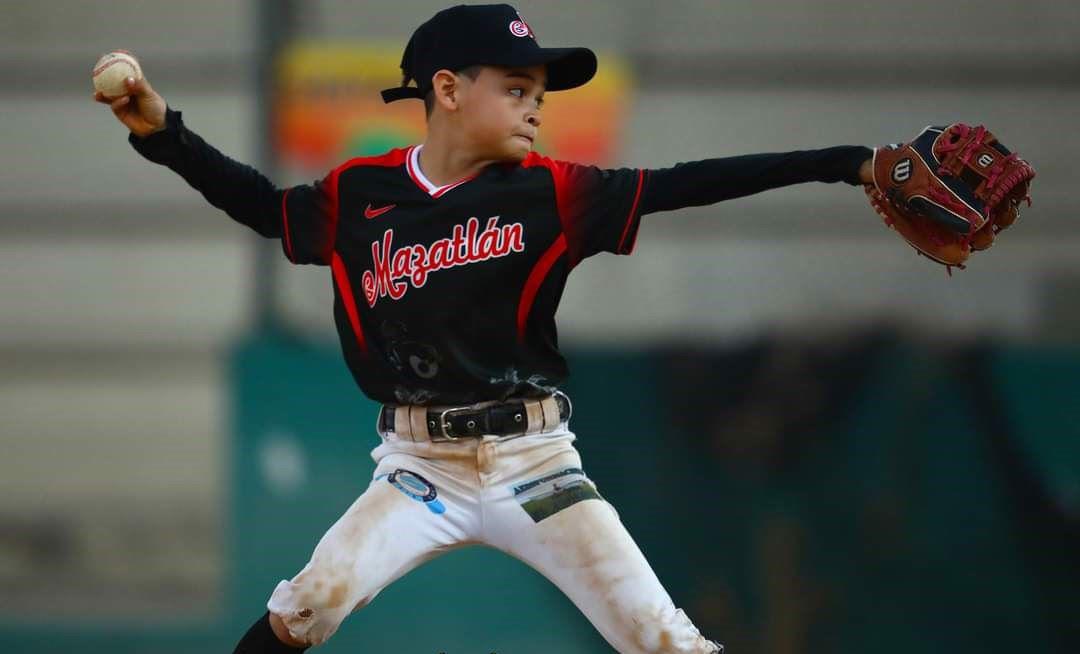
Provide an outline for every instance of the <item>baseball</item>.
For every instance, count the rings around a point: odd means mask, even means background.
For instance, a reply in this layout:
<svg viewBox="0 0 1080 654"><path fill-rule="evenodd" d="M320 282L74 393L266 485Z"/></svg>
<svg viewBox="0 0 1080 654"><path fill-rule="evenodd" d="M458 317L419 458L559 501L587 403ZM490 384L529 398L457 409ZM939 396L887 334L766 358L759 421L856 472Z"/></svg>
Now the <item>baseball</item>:
<svg viewBox="0 0 1080 654"><path fill-rule="evenodd" d="M116 98L126 94L124 82L125 78L130 77L137 79L142 79L142 72L138 61L130 52L123 50L116 50L103 55L97 62L93 68L92 77L94 88L108 98Z"/></svg>

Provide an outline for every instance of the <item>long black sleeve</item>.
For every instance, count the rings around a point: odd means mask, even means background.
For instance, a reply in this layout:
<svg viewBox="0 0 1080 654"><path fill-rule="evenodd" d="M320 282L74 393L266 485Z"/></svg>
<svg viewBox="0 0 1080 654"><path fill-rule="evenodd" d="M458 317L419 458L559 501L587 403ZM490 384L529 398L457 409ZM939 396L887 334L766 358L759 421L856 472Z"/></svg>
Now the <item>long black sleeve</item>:
<svg viewBox="0 0 1080 654"><path fill-rule="evenodd" d="M669 168L648 170L641 200L641 214L668 211L691 206L702 206L775 188L812 181L829 183L842 182L859 186L859 168L874 152L865 146L838 146L825 149L757 154L712 159L678 164Z"/></svg>
<svg viewBox="0 0 1080 654"><path fill-rule="evenodd" d="M204 196L210 204L224 211L236 221L250 227L266 238L280 238L282 234L281 206L284 190L278 188L256 169L227 157L185 126L180 111L166 108L166 129L143 138L130 133L128 139L133 148L148 160L166 166L177 173Z"/></svg>

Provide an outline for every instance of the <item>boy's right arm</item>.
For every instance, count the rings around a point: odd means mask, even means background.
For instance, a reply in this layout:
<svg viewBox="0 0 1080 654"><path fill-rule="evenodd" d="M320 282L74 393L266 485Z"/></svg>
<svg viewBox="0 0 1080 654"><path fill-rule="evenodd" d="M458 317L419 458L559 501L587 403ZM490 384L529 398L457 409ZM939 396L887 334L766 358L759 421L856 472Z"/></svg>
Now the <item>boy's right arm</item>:
<svg viewBox="0 0 1080 654"><path fill-rule="evenodd" d="M111 101L97 93L94 100L110 105L114 114L130 131L128 138L133 148L150 161L169 167L203 195L210 204L224 211L233 219L248 226L264 237L281 239L286 256L295 263L329 264L333 246L334 210L330 177L312 184L280 189L256 169L227 157L185 126L180 112L169 108L162 97L153 90L145 79L127 82L130 95Z"/></svg>

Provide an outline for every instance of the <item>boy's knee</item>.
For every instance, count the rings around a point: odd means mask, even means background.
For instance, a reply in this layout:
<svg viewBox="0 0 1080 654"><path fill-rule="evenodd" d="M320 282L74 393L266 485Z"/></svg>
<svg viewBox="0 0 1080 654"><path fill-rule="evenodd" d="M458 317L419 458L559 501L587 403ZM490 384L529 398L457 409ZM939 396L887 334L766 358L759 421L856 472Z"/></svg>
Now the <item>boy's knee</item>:
<svg viewBox="0 0 1080 654"><path fill-rule="evenodd" d="M306 648L312 645L312 643L300 640L292 636L282 617L271 611L269 615L269 620L272 631L279 641L288 646L299 649Z"/></svg>
<svg viewBox="0 0 1080 654"><path fill-rule="evenodd" d="M282 642L294 646L310 647L322 644L334 634L342 622L352 611L366 603L366 598L357 599L357 580L341 571L318 570L310 565L292 580L279 582L267 605L272 617L271 623L275 633Z"/></svg>
<svg viewBox="0 0 1080 654"><path fill-rule="evenodd" d="M308 606L286 607L272 601L270 605L271 626L278 639L283 643L292 647L302 648L311 647L323 644L335 633L348 612L324 608L315 608Z"/></svg>

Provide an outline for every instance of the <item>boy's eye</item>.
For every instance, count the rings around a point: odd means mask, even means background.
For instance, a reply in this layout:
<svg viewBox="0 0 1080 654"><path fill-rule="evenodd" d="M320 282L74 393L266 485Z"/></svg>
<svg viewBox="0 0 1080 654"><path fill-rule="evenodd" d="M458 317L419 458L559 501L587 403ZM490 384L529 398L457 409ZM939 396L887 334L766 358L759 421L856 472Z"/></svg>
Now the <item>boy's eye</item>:
<svg viewBox="0 0 1080 654"><path fill-rule="evenodd" d="M509 90L510 94L518 98L522 98L526 97L526 90L521 87L514 87ZM536 99L537 108L542 107L544 103L544 99L540 97Z"/></svg>

